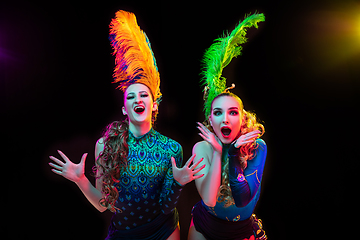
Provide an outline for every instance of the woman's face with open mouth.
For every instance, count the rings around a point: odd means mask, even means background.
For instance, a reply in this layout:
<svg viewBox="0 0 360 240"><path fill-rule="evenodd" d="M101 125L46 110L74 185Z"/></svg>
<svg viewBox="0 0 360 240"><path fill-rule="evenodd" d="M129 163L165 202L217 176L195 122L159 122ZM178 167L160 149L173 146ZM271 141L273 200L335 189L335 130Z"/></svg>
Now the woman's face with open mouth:
<svg viewBox="0 0 360 240"><path fill-rule="evenodd" d="M221 141L221 142L225 144L229 144L233 142L238 135L240 130L242 118L242 110L240 104L238 100L231 96L222 96L215 99L212 104L212 109L210 117L210 122L213 129L215 133Z"/></svg>
<svg viewBox="0 0 360 240"><path fill-rule="evenodd" d="M130 122L139 124L145 122L151 122L152 112L156 107L153 101L149 88L143 84L136 83L129 86L126 90L124 96L124 105L123 110L124 114L128 115Z"/></svg>

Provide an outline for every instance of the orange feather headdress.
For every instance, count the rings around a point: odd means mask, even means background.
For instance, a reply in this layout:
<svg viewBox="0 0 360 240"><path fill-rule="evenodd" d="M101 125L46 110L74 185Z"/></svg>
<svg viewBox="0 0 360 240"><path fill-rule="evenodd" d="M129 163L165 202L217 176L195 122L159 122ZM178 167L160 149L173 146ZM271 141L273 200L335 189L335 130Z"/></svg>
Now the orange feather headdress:
<svg viewBox="0 0 360 240"><path fill-rule="evenodd" d="M150 45L150 42L145 33L140 28L137 23L135 15L132 13L121 10L119 10L116 14L115 18L110 22L110 39L113 50L113 54L115 57L114 82L119 84L118 88L119 88L124 92L128 86L134 83L141 83L147 86L151 92L155 101L159 103L161 98L160 85L160 77L153 52Z"/></svg>

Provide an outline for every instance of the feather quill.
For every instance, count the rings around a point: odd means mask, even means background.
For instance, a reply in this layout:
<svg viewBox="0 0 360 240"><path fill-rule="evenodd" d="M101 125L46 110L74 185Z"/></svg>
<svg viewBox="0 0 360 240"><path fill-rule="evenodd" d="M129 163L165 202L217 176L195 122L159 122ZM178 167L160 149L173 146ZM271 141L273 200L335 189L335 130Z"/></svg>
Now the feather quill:
<svg viewBox="0 0 360 240"><path fill-rule="evenodd" d="M246 17L243 21L239 23L231 33L224 36L224 37L215 39L213 44L206 50L202 61L203 67L202 73L203 77L201 81L205 86L204 101L205 99L204 107L205 117L207 118L211 112L211 104L214 98L226 90L226 78L221 76L223 70L231 61L235 57L240 56L242 48L241 44L245 43L248 39L245 37L247 28L253 27L258 28L258 22L265 21L265 15L256 13Z"/></svg>
<svg viewBox="0 0 360 240"><path fill-rule="evenodd" d="M114 83L118 83L121 90L125 91L128 86L134 83L142 83L149 87L155 101L159 101L161 96L160 87L160 77L153 52L148 38L138 25L135 15L132 13L121 10L116 13L115 17L110 24L110 40L113 50L113 55L115 55Z"/></svg>

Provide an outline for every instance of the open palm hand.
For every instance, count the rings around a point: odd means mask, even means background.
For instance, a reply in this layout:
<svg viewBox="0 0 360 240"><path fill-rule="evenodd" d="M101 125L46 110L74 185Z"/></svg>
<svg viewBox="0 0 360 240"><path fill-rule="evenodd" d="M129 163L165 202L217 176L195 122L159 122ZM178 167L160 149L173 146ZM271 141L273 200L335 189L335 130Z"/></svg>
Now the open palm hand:
<svg viewBox="0 0 360 240"><path fill-rule="evenodd" d="M198 162L194 164L190 167L190 166L194 159L196 155L192 155L190 158L182 168L178 168L176 165L175 158L171 156L171 160L173 172L173 176L175 180L183 186L192 181L196 179L200 178L204 176L204 174L199 175L197 176L193 176L196 174L200 171L205 167L205 164L198 168L196 167L203 161L202 157Z"/></svg>
<svg viewBox="0 0 360 240"><path fill-rule="evenodd" d="M217 151L218 153L222 153L222 144L218 137L202 124L198 122L198 125L200 126L197 127L200 131L199 135L213 147L214 151Z"/></svg>
<svg viewBox="0 0 360 240"><path fill-rule="evenodd" d="M234 147L237 148L238 148L243 145L249 143L253 142L258 138L260 133L262 133L258 130L256 130L242 135L237 139L234 142Z"/></svg>
<svg viewBox="0 0 360 240"><path fill-rule="evenodd" d="M83 155L79 164L75 164L69 160L69 158L63 153L59 150L57 151L65 162L62 161L57 158L50 156L49 158L55 162L56 163L49 163L50 166L54 168L52 171L57 174L62 176L67 179L76 183L80 181L80 179L84 177L84 172L85 162L87 155L87 153L83 154Z"/></svg>

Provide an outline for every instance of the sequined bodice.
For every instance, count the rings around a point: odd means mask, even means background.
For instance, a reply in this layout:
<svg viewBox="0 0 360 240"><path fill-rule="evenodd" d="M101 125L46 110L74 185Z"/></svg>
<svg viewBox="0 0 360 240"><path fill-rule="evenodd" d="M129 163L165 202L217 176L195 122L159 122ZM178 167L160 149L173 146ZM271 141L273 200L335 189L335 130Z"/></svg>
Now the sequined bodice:
<svg viewBox="0 0 360 240"><path fill-rule="evenodd" d="M182 162L182 148L180 144L152 129L148 133L138 138L134 137L130 131L128 142L129 147L128 162L127 168L121 174L119 180L121 181L115 185L119 192L119 197L115 205L119 209L112 218L112 222L117 229L131 229L151 221L157 216L162 213L168 213L174 210L181 190L181 188L173 178L171 162L171 157L175 157L178 168Z"/></svg>

